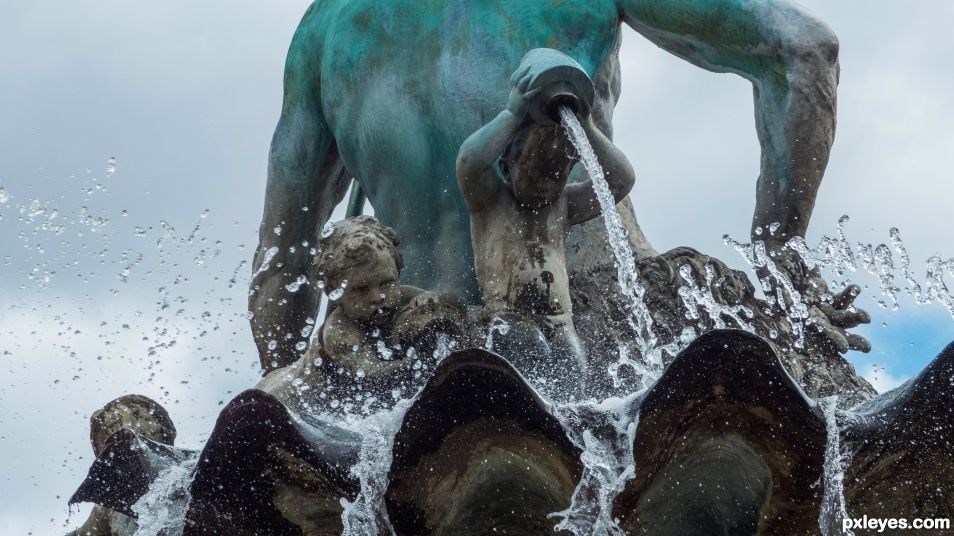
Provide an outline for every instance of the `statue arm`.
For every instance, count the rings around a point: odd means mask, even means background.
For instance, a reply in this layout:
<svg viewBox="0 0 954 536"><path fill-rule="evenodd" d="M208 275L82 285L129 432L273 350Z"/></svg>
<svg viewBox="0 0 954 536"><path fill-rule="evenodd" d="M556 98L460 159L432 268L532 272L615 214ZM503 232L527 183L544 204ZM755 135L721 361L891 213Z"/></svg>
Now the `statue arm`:
<svg viewBox="0 0 954 536"><path fill-rule="evenodd" d="M827 302L818 296L825 296L828 287L817 270L807 270L796 253L783 246L791 238L805 235L834 140L837 84L839 75L837 38L827 25L790 0L617 0L626 23L663 49L710 71L736 73L753 83L756 127L762 152L752 227L752 240L763 240L778 266L808 297L823 345L844 352L851 348L867 352L871 346L862 336L845 333L848 328L871 321L867 313L851 305L858 291L852 287Z"/></svg>
<svg viewBox="0 0 954 536"><path fill-rule="evenodd" d="M290 292L284 287L301 276L307 276L312 259L309 251L317 242L318 229L326 222L335 206L341 201L350 183L350 178L339 157L335 142L320 107L320 89L317 48L309 45L306 15L292 43L286 63L283 109L270 146L264 211L258 246L253 263L253 277L250 283L249 307L252 330L264 372L295 362L300 353L294 346L302 339L299 335L308 317L314 317L320 296L320 290L313 285L302 285L297 292Z"/></svg>
<svg viewBox="0 0 954 536"><path fill-rule="evenodd" d="M503 187L496 175L494 166L498 158L503 155L527 116L530 100L540 89L529 90L528 86L533 77L528 66L514 72L511 78L512 87L508 100L507 108L498 114L495 118L475 132L465 140L459 149L456 166L459 184L463 195L471 211L480 211L496 201Z"/></svg>
<svg viewBox="0 0 954 536"><path fill-rule="evenodd" d="M322 344L335 368L342 367L353 376L357 376L360 369L368 379L388 378L398 374L405 365L402 360L386 361L380 359L375 344L368 340L362 332L349 321L342 319L334 314L328 318L323 334Z"/></svg>
<svg viewBox="0 0 954 536"><path fill-rule="evenodd" d="M631 164L621 150L594 125L592 118L588 117L583 123L583 127L600 164L604 171L607 183L616 203L624 199L632 189L635 181L635 174ZM566 191L568 206L568 220L571 225L580 224L596 217L601 213L601 207L595 193L591 180L567 184Z"/></svg>
<svg viewBox="0 0 954 536"><path fill-rule="evenodd" d="M457 176L461 191L471 211L478 211L484 209L495 201L502 186L496 176L494 164L507 148L520 124L520 119L508 110L504 110L488 123L475 132L464 141L459 151L456 163Z"/></svg>
<svg viewBox="0 0 954 536"><path fill-rule="evenodd" d="M776 222L780 224L775 236L781 243L794 236L804 236L833 143L838 72L838 41L829 27L799 6L787 0L618 0L625 21L638 32L662 48L694 64L711 71L736 73L752 82L754 88L756 127L762 150L761 166L752 229L765 228Z"/></svg>

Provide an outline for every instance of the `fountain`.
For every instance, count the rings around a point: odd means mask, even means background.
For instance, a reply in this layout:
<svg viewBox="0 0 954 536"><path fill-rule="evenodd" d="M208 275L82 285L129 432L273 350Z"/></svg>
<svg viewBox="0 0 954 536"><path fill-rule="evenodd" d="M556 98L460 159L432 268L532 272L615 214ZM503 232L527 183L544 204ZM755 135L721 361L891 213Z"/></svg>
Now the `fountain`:
<svg viewBox="0 0 954 536"><path fill-rule="evenodd" d="M562 534L589 535L836 534L855 511L881 517L950 517L954 509L954 462L949 455L954 429L954 344L941 353L919 377L879 397L840 354L869 344L848 330L869 318L852 304L857 287L831 292L817 268L854 262L837 240L813 249L802 238L833 135L835 60L827 27L797 10L747 23L779 33L794 57L759 58L791 73L789 96L762 96L757 103L765 155L751 245L730 241L755 267L763 297L745 274L688 247L657 253L641 233L626 197L633 185L632 168L608 136L618 85L619 24L624 21L652 35L660 21L627 4L622 11L576 2L542 11L505 0L495 14L451 4L439 17L408 15L404 1L363 13L354 2L330 1L312 4L292 44L286 80L286 105L272 145L265 217L248 297L264 379L226 404L201 452L176 448L171 420L157 403L135 395L112 402L92 419L96 460L71 501L98 505L77 535L261 535ZM930 264L925 294L915 280L899 237L895 241L904 277L919 299L951 304L940 259ZM426 43L449 21L474 23L471 35L442 42L440 49L394 46L394 38ZM765 51L754 46L741 57L697 59L710 69L760 69L743 60ZM892 290L890 257L866 248L860 258ZM326 222L353 177L356 183L347 220ZM734 36L691 34L661 40L676 51L689 38L724 43ZM487 37L503 27L510 31L505 54L489 52L503 37ZM808 139L790 159L790 132ZM320 292L328 296L325 321L317 321ZM805 183L797 199L786 184L796 177ZM360 216L365 194L377 217ZM376 16L389 28L383 35L368 19ZM682 14L699 23L704 13ZM752 79L773 79L757 70Z"/></svg>

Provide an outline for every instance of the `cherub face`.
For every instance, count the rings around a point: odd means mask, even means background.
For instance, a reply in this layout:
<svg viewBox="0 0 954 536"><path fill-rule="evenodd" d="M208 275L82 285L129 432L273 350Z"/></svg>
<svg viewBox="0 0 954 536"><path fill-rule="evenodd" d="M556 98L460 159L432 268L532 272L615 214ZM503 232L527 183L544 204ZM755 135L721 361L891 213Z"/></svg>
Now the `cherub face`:
<svg viewBox="0 0 954 536"><path fill-rule="evenodd" d="M394 257L387 250L374 248L372 252L370 262L352 268L348 274L348 282L339 303L342 312L345 316L354 320L375 325L383 324L393 315L400 301L400 287L399 274Z"/></svg>
<svg viewBox="0 0 954 536"><path fill-rule="evenodd" d="M524 205L533 206L545 205L556 201L562 193L575 161L566 142L564 134L555 128L531 125L523 128L515 137L510 147L501 160L503 170L508 179L511 190L515 198Z"/></svg>

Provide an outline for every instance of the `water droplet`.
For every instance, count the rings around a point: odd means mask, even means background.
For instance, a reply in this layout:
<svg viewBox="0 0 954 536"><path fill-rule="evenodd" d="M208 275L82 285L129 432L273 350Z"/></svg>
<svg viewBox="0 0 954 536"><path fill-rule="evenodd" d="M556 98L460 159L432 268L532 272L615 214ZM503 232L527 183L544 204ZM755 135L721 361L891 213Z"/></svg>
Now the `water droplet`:
<svg viewBox="0 0 954 536"><path fill-rule="evenodd" d="M279 251L279 247L272 247L267 250L263 256L262 262L260 266L252 276L252 279L255 279L255 277L266 271L270 268L270 264L273 259L278 252Z"/></svg>
<svg viewBox="0 0 954 536"><path fill-rule="evenodd" d="M0 187L0 204L4 204L8 202L10 200L11 196L3 187Z"/></svg>
<svg viewBox="0 0 954 536"><path fill-rule="evenodd" d="M288 292L295 293L299 290L301 286L308 283L306 276L300 275L296 280L286 285L285 287Z"/></svg>
<svg viewBox="0 0 954 536"><path fill-rule="evenodd" d="M376 344L376 348L380 358L386 361L390 361L394 356L394 352L383 343L385 342L378 340Z"/></svg>
<svg viewBox="0 0 954 536"><path fill-rule="evenodd" d="M31 219L43 215L46 211L46 210L38 199L34 199L31 203L27 214Z"/></svg>
<svg viewBox="0 0 954 536"><path fill-rule="evenodd" d="M328 295L329 300L333 301L337 301L338 300L343 296L344 292L345 291L341 288L337 288L337 289L332 290Z"/></svg>
<svg viewBox="0 0 954 536"><path fill-rule="evenodd" d="M116 170L116 161L115 157L111 157L107 162L106 173L106 179L111 178L114 174Z"/></svg>

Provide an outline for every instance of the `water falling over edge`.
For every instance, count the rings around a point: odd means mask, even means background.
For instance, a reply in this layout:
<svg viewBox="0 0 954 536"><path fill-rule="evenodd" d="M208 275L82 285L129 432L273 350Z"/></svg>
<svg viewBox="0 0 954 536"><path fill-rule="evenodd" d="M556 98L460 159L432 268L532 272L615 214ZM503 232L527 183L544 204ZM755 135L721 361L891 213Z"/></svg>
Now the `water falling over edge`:
<svg viewBox="0 0 954 536"><path fill-rule="evenodd" d="M827 437L823 474L824 494L818 520L822 536L833 536L843 534L854 536L853 531L842 528L842 520L848 518L847 508L844 493L844 475L848 462L842 451L840 435L841 429L837 407L838 401L838 395L821 398L816 401L821 409L825 418Z"/></svg>
<svg viewBox="0 0 954 536"><path fill-rule="evenodd" d="M581 124L571 110L561 106L560 113L562 123L588 174L600 205L608 241L613 252L618 281L627 306L626 320L634 336L639 359L632 358L628 347L621 346L618 361L610 365L608 372L620 397L610 397L600 403L593 401L575 405L566 405L555 408L555 414L568 432L571 439L582 451L583 475L572 496L570 508L550 515L560 520L554 530L568 530L577 535L620 535L624 533L612 516L613 501L636 472L633 449L638 420L629 409L634 401L659 378L663 369L662 350L677 352L685 338L680 338L664 348L659 347L653 327L653 318L643 300L645 293L619 212L602 168ZM631 368L637 379L635 388L625 395L619 372L625 367Z"/></svg>
<svg viewBox="0 0 954 536"><path fill-rule="evenodd" d="M137 515L137 529L133 536L181 536L184 528L185 517L191 501L191 486L199 456L194 455L161 471L146 493L131 508Z"/></svg>

